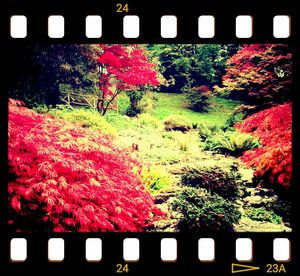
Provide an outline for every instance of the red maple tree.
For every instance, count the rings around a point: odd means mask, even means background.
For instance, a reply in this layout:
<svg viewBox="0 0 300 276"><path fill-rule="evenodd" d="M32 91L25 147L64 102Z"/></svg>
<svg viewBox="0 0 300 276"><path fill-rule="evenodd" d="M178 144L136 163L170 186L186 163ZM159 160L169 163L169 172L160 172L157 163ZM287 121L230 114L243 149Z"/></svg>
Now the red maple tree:
<svg viewBox="0 0 300 276"><path fill-rule="evenodd" d="M142 46L135 45L113 44L100 44L99 46L102 50L102 54L98 57L97 61L99 65L99 85L100 93L98 103L98 111L103 115L105 115L110 105L113 101L122 91L131 90L139 90L141 86L150 85L154 86L159 85L159 83L155 69L155 64L150 63Z"/></svg>
<svg viewBox="0 0 300 276"><path fill-rule="evenodd" d="M227 69L226 73L223 77L223 88L218 89L220 93L227 94L255 105L260 104L264 104L271 106L275 103L283 103L289 101L289 90L291 85L292 63L292 57L291 50L288 45L278 44L247 44L227 61Z"/></svg>
<svg viewBox="0 0 300 276"><path fill-rule="evenodd" d="M280 105L255 113L242 122L237 124L236 127L240 130L255 136L259 139L262 146L254 149L250 151L246 151L242 157L242 160L250 166L256 167L256 176L263 180L265 183L278 184L286 188L290 187L290 185L292 174L292 114L291 103L285 103L287 104Z"/></svg>
<svg viewBox="0 0 300 276"><path fill-rule="evenodd" d="M8 186L9 202L9 224L17 231L51 231L58 232L77 231L81 232L126 231L141 231L152 224L162 213L155 205L152 197L145 189L141 179L142 164L127 150L118 148L113 142L110 136L74 125L65 121L52 118L50 115L41 115L24 107L22 103L10 100L9 109L8 155L9 165L9 182Z"/></svg>

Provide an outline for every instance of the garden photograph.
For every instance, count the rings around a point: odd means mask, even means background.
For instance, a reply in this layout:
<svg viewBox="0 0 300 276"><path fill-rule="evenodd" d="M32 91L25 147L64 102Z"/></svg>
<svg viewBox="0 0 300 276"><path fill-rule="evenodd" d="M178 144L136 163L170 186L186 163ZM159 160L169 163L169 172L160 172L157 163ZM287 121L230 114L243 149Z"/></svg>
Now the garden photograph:
<svg viewBox="0 0 300 276"><path fill-rule="evenodd" d="M11 232L198 232L292 232L291 217L292 142L292 49L286 44L27 44L16 47L8 69L8 226Z"/></svg>

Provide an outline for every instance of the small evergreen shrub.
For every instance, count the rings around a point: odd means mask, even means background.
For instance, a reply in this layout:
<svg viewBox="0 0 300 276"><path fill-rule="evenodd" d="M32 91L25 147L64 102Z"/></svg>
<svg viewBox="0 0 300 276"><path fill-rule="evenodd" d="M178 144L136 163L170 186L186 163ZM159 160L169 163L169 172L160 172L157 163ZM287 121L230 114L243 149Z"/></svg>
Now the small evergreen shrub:
<svg viewBox="0 0 300 276"><path fill-rule="evenodd" d="M232 231L234 223L237 223L241 216L236 205L231 201L229 201L216 194L213 194L204 189L189 187L185 187L178 193L176 198L172 204L173 211L179 212L182 216L182 217L177 227L178 227L180 231L191 231L195 232L206 231Z"/></svg>
<svg viewBox="0 0 300 276"><path fill-rule="evenodd" d="M239 195L239 188L242 183L241 176L239 172L234 170L233 166L230 171L226 171L216 166L212 167L188 167L184 169L181 180L183 185L198 188L204 188L225 198L230 199L236 199Z"/></svg>
<svg viewBox="0 0 300 276"><path fill-rule="evenodd" d="M135 117L139 114L141 113L141 109L137 106L130 106L126 109L125 114L126 115L129 117Z"/></svg>
<svg viewBox="0 0 300 276"><path fill-rule="evenodd" d="M210 106L209 101L208 102L211 92L209 87L205 85L201 85L201 86L194 87L188 90L186 94L187 94L186 98L187 98L189 108L197 112L206 112L209 110Z"/></svg>
<svg viewBox="0 0 300 276"><path fill-rule="evenodd" d="M291 218L291 211L292 207L291 206L291 202L287 200L278 198L278 199L272 202L270 202L266 205L266 209L270 211L272 211L281 217L282 217L283 221L286 222L290 222Z"/></svg>
<svg viewBox="0 0 300 276"><path fill-rule="evenodd" d="M278 224L282 223L282 218L276 214L271 210L267 210L266 208L262 207L257 208L251 207L250 207L245 210L245 215L251 219L257 221L271 222L274 223Z"/></svg>

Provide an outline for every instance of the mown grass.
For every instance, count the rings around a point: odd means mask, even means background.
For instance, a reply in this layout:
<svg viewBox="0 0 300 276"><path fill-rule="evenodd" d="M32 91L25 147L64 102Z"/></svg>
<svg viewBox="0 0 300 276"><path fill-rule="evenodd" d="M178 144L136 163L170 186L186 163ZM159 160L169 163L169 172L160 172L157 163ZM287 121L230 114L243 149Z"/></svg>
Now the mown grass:
<svg viewBox="0 0 300 276"><path fill-rule="evenodd" d="M188 118L192 123L201 124L205 124L221 126L224 125L236 106L240 104L240 102L221 98L213 97L210 99L211 107L209 111L201 113L193 111L185 107L185 94L167 93L156 93L157 100L158 99L156 108L151 115L159 119L163 120L168 116L172 114L182 115Z"/></svg>
<svg viewBox="0 0 300 276"><path fill-rule="evenodd" d="M193 123L199 125L203 124L210 125L222 126L224 125L236 106L240 104L240 102L216 97L211 97L210 101L211 107L209 111L201 113L190 110L185 105L185 94L169 93L155 93L155 97L157 100L155 104L156 108L151 112L148 113L155 118L162 121L170 115L181 115L185 117ZM119 109L118 113L111 110L108 111L104 118L108 122L119 131L138 127L139 123L136 118L131 118L124 115L129 104L129 100L126 94L121 94L118 98L118 105Z"/></svg>

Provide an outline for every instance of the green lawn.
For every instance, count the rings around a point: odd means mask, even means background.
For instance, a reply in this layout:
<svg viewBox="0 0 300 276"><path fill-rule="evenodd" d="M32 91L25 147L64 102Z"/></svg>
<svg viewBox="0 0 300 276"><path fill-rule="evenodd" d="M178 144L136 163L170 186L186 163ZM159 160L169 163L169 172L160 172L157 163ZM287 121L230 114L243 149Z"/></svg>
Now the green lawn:
<svg viewBox="0 0 300 276"><path fill-rule="evenodd" d="M156 102L155 103L156 108L152 111L148 113L155 118L162 121L170 115L180 115L184 116L192 122L199 125L203 124L220 126L224 125L236 106L241 102L232 100L215 97L211 97L210 100L211 107L209 111L200 113L188 109L185 104L185 94L169 93L155 93ZM124 115L129 103L128 98L126 94L121 94L118 99L119 111L118 113L114 111L110 110L107 113L103 118L104 119L119 131L139 128L139 123L137 118L131 118L125 115ZM72 119L73 113L67 114L63 111L57 110L52 110L51 113L59 117L72 116L68 119L77 120L74 118ZM87 115L95 117L96 112L87 108L74 108L79 112L83 112L82 117L87 110Z"/></svg>
<svg viewBox="0 0 300 276"><path fill-rule="evenodd" d="M182 115L186 117L194 123L203 124L214 124L220 126L224 124L232 113L235 107L240 104L240 102L221 98L213 97L211 99L211 111L202 113L195 112L185 107L185 95L181 94L171 93L155 93L158 100L156 109L153 111L151 115L157 118L162 120L171 114L175 114Z"/></svg>

